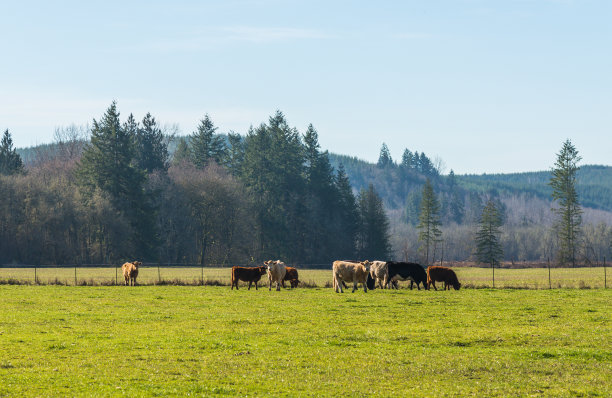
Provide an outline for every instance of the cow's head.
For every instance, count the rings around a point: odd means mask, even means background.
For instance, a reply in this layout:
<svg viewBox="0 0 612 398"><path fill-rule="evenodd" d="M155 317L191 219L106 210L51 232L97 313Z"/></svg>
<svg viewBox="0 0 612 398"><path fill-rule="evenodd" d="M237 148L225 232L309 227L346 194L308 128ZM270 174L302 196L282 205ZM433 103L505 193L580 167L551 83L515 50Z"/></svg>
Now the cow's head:
<svg viewBox="0 0 612 398"><path fill-rule="evenodd" d="M459 290L461 286L461 285L462 284L457 281L454 285L453 283L453 287L455 290Z"/></svg>
<svg viewBox="0 0 612 398"><path fill-rule="evenodd" d="M143 264L141 263L143 262L138 261L135 261L131 263L137 267Z"/></svg>
<svg viewBox="0 0 612 398"><path fill-rule="evenodd" d="M370 272L370 268L372 264L373 263L368 260L367 260L360 262L365 268L368 273Z"/></svg>

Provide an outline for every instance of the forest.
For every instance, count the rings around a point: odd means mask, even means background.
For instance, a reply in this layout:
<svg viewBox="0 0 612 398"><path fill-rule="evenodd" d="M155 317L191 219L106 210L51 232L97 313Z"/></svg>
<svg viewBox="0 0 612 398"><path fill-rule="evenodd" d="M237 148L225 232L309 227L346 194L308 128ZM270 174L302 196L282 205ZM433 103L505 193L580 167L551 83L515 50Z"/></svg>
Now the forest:
<svg viewBox="0 0 612 398"><path fill-rule="evenodd" d="M491 201L500 214L501 226L499 240L505 261L514 263L555 260L559 242L555 229L549 171L517 174L483 175L455 175L452 169L447 174L442 160L405 148L401 161L393 161L388 147L383 143L377 164L321 150L316 129L311 124L302 132L291 126L281 111L243 135L232 132L222 134L206 114L195 131L185 137L162 125L149 113L139 122L131 114L122 121L115 102L88 127L70 126L56 129L54 143L16 150L12 145L9 129L5 131L0 152L0 264L104 264L136 259L154 263L219 265L252 264L265 259L280 258L289 262L324 267L334 260L359 258L419 261L477 261L475 238L484 207ZM612 167L583 165L578 172L578 193L583 209L578 261L589 265L610 257L612 237ZM422 223L424 189L429 182L432 189L440 232L434 239L431 252L424 258L424 243L419 231Z"/></svg>
<svg viewBox="0 0 612 398"><path fill-rule="evenodd" d="M281 258L289 262L326 266L336 258L387 258L392 255L388 232L388 219L378 195L371 186L354 193L342 167L332 168L327 152L321 151L316 130L310 125L303 134L289 125L280 110L270 117L268 123L251 128L245 137L236 134L220 135L207 114L190 137L178 138L172 157L167 146L172 139L149 113L138 123L132 114L122 122L115 102L89 129L73 126L56 130L55 144L37 148L25 166L4 167L0 182L0 264L102 264L134 259L167 264L193 263L205 265L248 264L271 258ZM1 159L18 157L7 129L4 134Z"/></svg>

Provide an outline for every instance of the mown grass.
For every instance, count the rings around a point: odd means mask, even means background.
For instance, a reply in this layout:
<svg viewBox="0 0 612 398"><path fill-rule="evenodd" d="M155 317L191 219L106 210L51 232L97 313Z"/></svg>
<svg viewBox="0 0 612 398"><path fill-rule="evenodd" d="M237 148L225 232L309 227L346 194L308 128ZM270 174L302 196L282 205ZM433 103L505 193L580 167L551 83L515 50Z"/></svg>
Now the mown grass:
<svg viewBox="0 0 612 398"><path fill-rule="evenodd" d="M183 267L154 267L146 266L140 268L138 280L139 284L201 284L202 276L205 283L218 283L230 286L230 268L211 268ZM587 268L552 268L550 286L554 288L604 288L604 269L600 267ZM495 288L549 289L548 268L508 269L495 269ZM77 271L76 285L102 285L123 284L121 270L114 268L89 268L79 267ZM481 288L492 287L492 272L490 268L468 267L454 267L459 279L466 288ZM36 273L37 282L43 284L54 284L75 285L75 268L37 268ZM35 283L35 270L31 268L0 268L0 283ZM299 269L300 279L310 286L324 287L331 285L331 265L329 270L319 270ZM607 269L608 287L612 285L612 270ZM264 286L267 282L265 275L261 282ZM407 286L410 284L405 282L401 286Z"/></svg>
<svg viewBox="0 0 612 398"><path fill-rule="evenodd" d="M117 286L3 286L0 290L0 396L312 396L610 396L612 392L612 332L610 326L612 294L609 290L508 290L474 289L455 291L379 291L336 294L330 289L288 289L280 292L233 290L228 287L166 286L121 287Z"/></svg>

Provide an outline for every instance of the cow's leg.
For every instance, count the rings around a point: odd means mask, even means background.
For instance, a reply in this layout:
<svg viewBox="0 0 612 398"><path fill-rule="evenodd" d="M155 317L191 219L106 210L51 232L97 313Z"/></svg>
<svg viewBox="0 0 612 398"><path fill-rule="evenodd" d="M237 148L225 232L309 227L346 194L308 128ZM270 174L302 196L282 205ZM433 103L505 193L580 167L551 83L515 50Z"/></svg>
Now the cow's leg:
<svg viewBox="0 0 612 398"><path fill-rule="evenodd" d="M273 280L269 279L269 291L271 291L272 281Z"/></svg>
<svg viewBox="0 0 612 398"><path fill-rule="evenodd" d="M412 280L410 280L410 290L413 290L413 285L414 281Z"/></svg>
<svg viewBox="0 0 612 398"><path fill-rule="evenodd" d="M281 283L277 281L276 284L276 291L280 291L281 289Z"/></svg>
<svg viewBox="0 0 612 398"><path fill-rule="evenodd" d="M285 282L284 278L281 282L283 288L287 288L285 286Z"/></svg>
<svg viewBox="0 0 612 398"><path fill-rule="evenodd" d="M435 285L435 281L433 281L432 280L431 285L433 285L434 288L437 292L437 289Z"/></svg>
<svg viewBox="0 0 612 398"><path fill-rule="evenodd" d="M253 281L249 280L248 290L250 290L252 283L252 282Z"/></svg>
<svg viewBox="0 0 612 398"><path fill-rule="evenodd" d="M256 281L254 282L256 290L258 290L258 281Z"/></svg>

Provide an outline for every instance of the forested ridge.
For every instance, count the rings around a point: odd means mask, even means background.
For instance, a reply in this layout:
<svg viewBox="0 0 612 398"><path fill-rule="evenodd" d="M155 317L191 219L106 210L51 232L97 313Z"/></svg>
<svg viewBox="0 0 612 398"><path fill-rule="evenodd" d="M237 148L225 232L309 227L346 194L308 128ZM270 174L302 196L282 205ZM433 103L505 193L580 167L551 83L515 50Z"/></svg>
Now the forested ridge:
<svg viewBox="0 0 612 398"><path fill-rule="evenodd" d="M554 257L558 243L553 227L550 171L504 174L457 175L451 170L446 174L442 160L405 148L401 159L393 160L388 147L383 143L377 163L370 163L351 156L329 153L320 149L316 129L311 125L301 132L290 125L280 111L271 116L268 122L252 128L245 134L221 133L207 114L193 133L185 137L159 125L150 114L137 122L132 115L120 122L118 109L110 110L90 128L72 126L56 131L56 142L15 151L23 158L26 172L0 178L4 195L1 212L2 263L87 263L119 261L137 257L147 261L212 264L252 263L269 258L282 258L291 262L325 264L336 258L380 258L428 262L441 259L455 261L474 260L476 228L487 203L499 210L504 261L540 261ZM612 212L612 167L586 165L577 170L577 193L585 210L580 260L594 263L610 255ZM125 133L126 142L111 151L115 154L124 150L123 170L97 175L114 163L104 166L105 149L95 156L95 139L105 124ZM424 189L429 181L442 233L426 249L419 231ZM106 182L123 180L121 184L106 187Z"/></svg>

